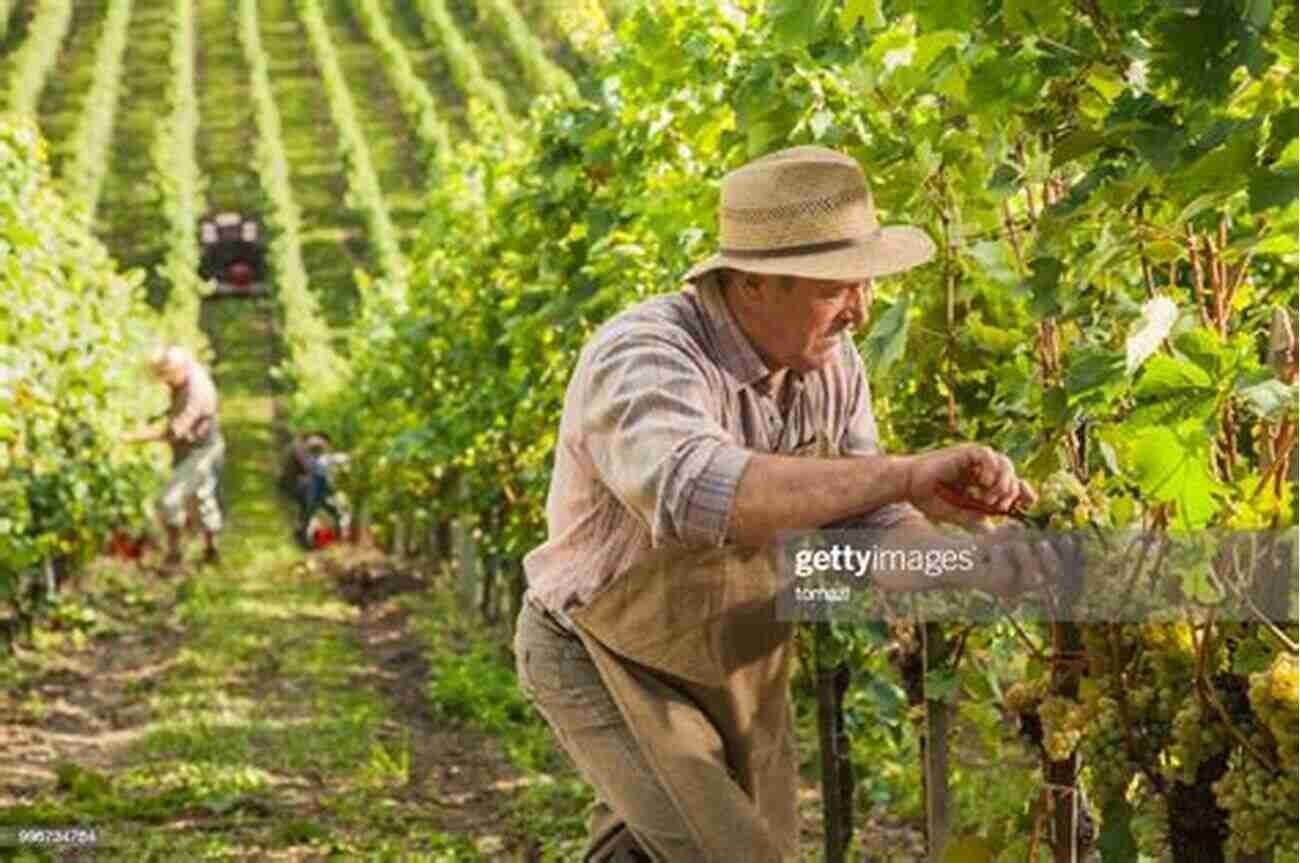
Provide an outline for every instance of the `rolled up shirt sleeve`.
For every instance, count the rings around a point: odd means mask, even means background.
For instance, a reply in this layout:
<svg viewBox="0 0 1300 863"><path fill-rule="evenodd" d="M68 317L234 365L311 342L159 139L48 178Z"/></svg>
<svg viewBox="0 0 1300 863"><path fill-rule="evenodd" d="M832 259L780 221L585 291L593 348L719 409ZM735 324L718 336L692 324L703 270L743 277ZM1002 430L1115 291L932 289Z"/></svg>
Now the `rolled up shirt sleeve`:
<svg viewBox="0 0 1300 863"><path fill-rule="evenodd" d="M724 544L739 481L751 453L740 446L718 421L723 397L718 383L711 384L700 362L688 347L656 334L624 334L597 347L590 356L582 424L583 440L596 471L607 488L649 527L652 545L674 544L712 547Z"/></svg>
<svg viewBox="0 0 1300 863"><path fill-rule="evenodd" d="M871 405L871 397L863 363L857 350L851 343L846 345L847 371L847 406L848 418L840 444L840 454L848 456L882 455L883 451L880 445L878 428ZM924 515L909 503L899 502L885 505L851 520L854 527L885 530L908 521L925 521Z"/></svg>

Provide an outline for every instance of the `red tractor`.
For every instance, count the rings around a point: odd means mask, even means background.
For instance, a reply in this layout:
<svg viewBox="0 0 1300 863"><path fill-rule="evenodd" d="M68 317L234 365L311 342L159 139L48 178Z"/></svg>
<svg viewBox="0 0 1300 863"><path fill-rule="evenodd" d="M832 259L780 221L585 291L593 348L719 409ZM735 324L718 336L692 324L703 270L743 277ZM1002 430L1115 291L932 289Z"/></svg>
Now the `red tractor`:
<svg viewBox="0 0 1300 863"><path fill-rule="evenodd" d="M204 279L217 281L215 296L249 296L263 293L265 269L262 227L256 217L236 212L221 212L205 217L199 223L199 238L202 250L200 274Z"/></svg>

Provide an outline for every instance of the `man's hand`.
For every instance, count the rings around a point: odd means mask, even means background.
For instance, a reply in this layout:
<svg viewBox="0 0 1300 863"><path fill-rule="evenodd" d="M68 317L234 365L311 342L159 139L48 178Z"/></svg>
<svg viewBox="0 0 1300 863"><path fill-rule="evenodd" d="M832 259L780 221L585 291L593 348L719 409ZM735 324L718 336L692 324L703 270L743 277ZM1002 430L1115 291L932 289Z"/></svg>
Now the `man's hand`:
<svg viewBox="0 0 1300 863"><path fill-rule="evenodd" d="M945 485L958 489L994 509L1006 512L1018 504L1025 505L1033 503L1038 497L1027 484L1016 476L1014 467L1007 457L986 446L965 444L909 457L905 493L908 500L928 517L937 521L968 522L980 515L945 502L939 494L939 486Z"/></svg>
<svg viewBox="0 0 1300 863"><path fill-rule="evenodd" d="M1025 592L1043 590L1065 579L1068 568L1078 565L1067 537L1049 537L1041 533L1029 532L1018 526L1008 526L983 535L979 541L983 553L980 564L965 578L963 586L983 591L1003 599L1013 598Z"/></svg>

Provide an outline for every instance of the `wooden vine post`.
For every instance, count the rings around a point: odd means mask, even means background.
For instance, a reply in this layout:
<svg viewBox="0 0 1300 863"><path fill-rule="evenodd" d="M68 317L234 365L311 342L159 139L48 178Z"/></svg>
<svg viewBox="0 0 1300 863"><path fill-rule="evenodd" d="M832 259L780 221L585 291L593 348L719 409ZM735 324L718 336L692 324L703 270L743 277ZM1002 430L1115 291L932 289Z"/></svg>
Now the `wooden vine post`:
<svg viewBox="0 0 1300 863"><path fill-rule="evenodd" d="M926 682L931 673L949 668L954 651L953 640L945 637L943 625L917 621L895 629L894 644L890 649L890 661L898 672L908 707L908 712L917 727L922 798L924 811L928 863L941 863L950 830L948 767L949 760L948 731L950 726L951 706L944 697L928 697Z"/></svg>
<svg viewBox="0 0 1300 863"><path fill-rule="evenodd" d="M813 624L814 651L816 676L818 730L821 767L821 780L824 821L824 860L828 863L843 863L853 835L854 791L855 784L850 755L850 746L843 719L843 701L852 677L849 665L839 656L831 657L834 645L834 636L827 621Z"/></svg>

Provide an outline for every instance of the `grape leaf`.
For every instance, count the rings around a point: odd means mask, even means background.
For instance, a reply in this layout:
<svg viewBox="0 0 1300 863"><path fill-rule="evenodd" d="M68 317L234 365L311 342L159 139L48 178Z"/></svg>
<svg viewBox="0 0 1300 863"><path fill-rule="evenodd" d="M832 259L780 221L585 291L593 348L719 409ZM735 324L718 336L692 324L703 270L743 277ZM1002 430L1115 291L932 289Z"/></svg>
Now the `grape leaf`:
<svg viewBox="0 0 1300 863"><path fill-rule="evenodd" d="M869 31L883 28L886 24L881 7L881 0L847 0L841 14L840 22L843 29L850 30L860 21Z"/></svg>
<svg viewBox="0 0 1300 863"><path fill-rule="evenodd" d="M1066 423L1069 417L1068 395L1062 386L1054 386L1044 392L1043 399L1043 420L1048 428L1060 428Z"/></svg>
<svg viewBox="0 0 1300 863"><path fill-rule="evenodd" d="M1016 283L1018 277L1005 243L994 241L982 241L973 245L969 251L970 256L978 262L985 268L983 274L994 281L1009 285Z"/></svg>
<svg viewBox="0 0 1300 863"><path fill-rule="evenodd" d="M1190 200L1205 195L1217 196L1237 191L1242 176L1248 174L1254 163L1256 143L1256 128L1249 124L1237 130L1226 143L1209 151L1195 160L1192 164L1178 172L1167 181L1167 189L1174 195L1185 200Z"/></svg>
<svg viewBox="0 0 1300 863"><path fill-rule="evenodd" d="M1270 422L1277 421L1288 415L1294 415L1297 411L1297 405L1300 400L1300 388L1295 384L1288 385L1280 380L1275 379L1237 390L1236 395L1242 399L1249 410L1255 415Z"/></svg>
<svg viewBox="0 0 1300 863"><path fill-rule="evenodd" d="M1202 369L1193 363L1165 355L1157 355L1151 359L1135 389L1135 395L1140 399L1169 399L1214 392L1212 378Z"/></svg>
<svg viewBox="0 0 1300 863"><path fill-rule="evenodd" d="M1030 289L1033 299L1031 307L1033 312L1040 317L1058 314L1061 308L1059 294L1060 283L1063 267L1059 259L1049 257L1039 257L1030 262L1031 276L1026 281L1026 286Z"/></svg>
<svg viewBox="0 0 1300 863"><path fill-rule="evenodd" d="M818 38L833 6L829 0L769 0L766 9L772 24L773 33L781 45L791 47L806 45Z"/></svg>
<svg viewBox="0 0 1300 863"><path fill-rule="evenodd" d="M902 357L906 347L908 327L908 313L911 303L911 295L905 293L882 315L877 319L868 335L862 344L862 354L865 366L871 375L878 376L885 372Z"/></svg>
<svg viewBox="0 0 1300 863"><path fill-rule="evenodd" d="M960 683L956 670L949 668L940 668L929 671L924 678L924 692L927 700L949 703L955 703L960 690Z"/></svg>
<svg viewBox="0 0 1300 863"><path fill-rule="evenodd" d="M1255 212L1290 205L1300 194L1300 175L1294 167L1283 171L1259 170L1251 175L1248 188L1250 209Z"/></svg>
<svg viewBox="0 0 1300 863"><path fill-rule="evenodd" d="M1218 391L1205 371L1193 363L1161 354L1151 358L1134 390L1138 405L1129 419L1131 425L1155 425L1182 421L1193 417L1202 421L1213 415L1218 405Z"/></svg>
<svg viewBox="0 0 1300 863"><path fill-rule="evenodd" d="M1099 148L1106 143L1106 136L1099 132L1089 129L1078 129L1066 135L1053 150L1051 156L1051 167L1055 169L1087 154Z"/></svg>
<svg viewBox="0 0 1300 863"><path fill-rule="evenodd" d="M1126 341L1126 372L1132 374L1157 349L1167 336L1178 315L1177 306L1166 297L1156 297L1144 304L1139 324Z"/></svg>
<svg viewBox="0 0 1300 863"><path fill-rule="evenodd" d="M1225 367L1226 361L1219 336L1209 328L1199 327L1179 333L1172 341L1176 350L1207 373L1212 378L1218 377Z"/></svg>
<svg viewBox="0 0 1300 863"><path fill-rule="evenodd" d="M1072 401L1076 401L1081 396L1120 382L1124 378L1125 356L1117 352L1095 348L1084 348L1071 355L1070 362L1066 372L1065 385Z"/></svg>
<svg viewBox="0 0 1300 863"><path fill-rule="evenodd" d="M1217 510L1212 495L1215 485L1208 471L1209 442L1204 435L1186 427L1180 428L1182 434L1167 426L1153 426L1138 433L1133 446L1133 477L1142 491L1156 500L1175 503L1185 528L1202 528Z"/></svg>

